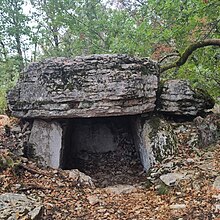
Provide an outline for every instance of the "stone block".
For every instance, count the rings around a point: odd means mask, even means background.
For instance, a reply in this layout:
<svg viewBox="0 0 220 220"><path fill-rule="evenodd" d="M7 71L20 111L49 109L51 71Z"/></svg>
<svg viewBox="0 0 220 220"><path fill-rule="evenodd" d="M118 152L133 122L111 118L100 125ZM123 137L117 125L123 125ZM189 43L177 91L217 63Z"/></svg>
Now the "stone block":
<svg viewBox="0 0 220 220"><path fill-rule="evenodd" d="M170 124L166 121L154 115L151 119L143 120L143 118L141 122L140 118L136 120L134 128L134 134L136 147L139 151L140 156L141 160L143 166L146 171L155 164L159 163L166 158L175 154L177 147L177 142L176 137Z"/></svg>
<svg viewBox="0 0 220 220"><path fill-rule="evenodd" d="M31 64L24 70L19 81L14 89L9 92L8 99L9 108L13 116L24 118L64 118L109 116L130 115L139 114L153 111L155 107L156 93L158 86L158 81L159 69L157 63L145 58L131 57L127 55L91 55L83 57L77 57L73 59L67 58L52 58L36 63Z"/></svg>
<svg viewBox="0 0 220 220"><path fill-rule="evenodd" d="M49 122L37 119L36 119L33 124L29 140L30 144L32 144L35 150L35 155L39 160L39 162L43 165L45 165L50 166L54 168L58 168L60 164L60 158L62 143L62 129L59 123L53 121Z"/></svg>
<svg viewBox="0 0 220 220"><path fill-rule="evenodd" d="M184 116L196 116L204 112L204 110L213 108L214 104L214 100L204 91L200 89L192 89L192 88L187 80L167 80L161 87L160 96L158 100L158 111L159 111L163 113L171 115Z"/></svg>

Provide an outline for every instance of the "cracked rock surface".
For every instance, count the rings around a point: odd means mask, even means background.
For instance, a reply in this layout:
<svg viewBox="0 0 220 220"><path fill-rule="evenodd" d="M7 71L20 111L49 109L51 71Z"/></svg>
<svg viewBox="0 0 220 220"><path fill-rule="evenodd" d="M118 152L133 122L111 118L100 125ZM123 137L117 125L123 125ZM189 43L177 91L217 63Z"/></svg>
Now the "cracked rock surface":
<svg viewBox="0 0 220 220"><path fill-rule="evenodd" d="M156 93L158 86L158 77L159 73L157 63L146 58L131 57L127 55L92 55L88 56L71 58L52 58L36 63L32 63L23 73L18 84L8 95L9 107L15 117L30 118L62 118L87 117L129 115L139 114L153 111L155 107Z"/></svg>
<svg viewBox="0 0 220 220"><path fill-rule="evenodd" d="M205 92L199 89L195 90L190 86L189 81L185 80L167 80L162 86L161 93L160 97L158 102L159 102L158 110L164 113L174 115L191 116L195 116L199 114L205 110L203 109L208 109L213 108L214 104L214 100Z"/></svg>
<svg viewBox="0 0 220 220"><path fill-rule="evenodd" d="M42 217L43 206L40 202L35 200L35 199L29 197L29 199L25 194L11 193L5 193L0 195L0 219L3 220L9 220L22 219L35 220L40 219L41 215Z"/></svg>

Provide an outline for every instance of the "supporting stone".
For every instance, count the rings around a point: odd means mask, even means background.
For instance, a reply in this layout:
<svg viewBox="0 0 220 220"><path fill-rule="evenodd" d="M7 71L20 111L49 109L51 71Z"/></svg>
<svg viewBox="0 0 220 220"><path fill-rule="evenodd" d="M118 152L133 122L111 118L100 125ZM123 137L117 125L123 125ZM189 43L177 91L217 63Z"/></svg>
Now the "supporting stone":
<svg viewBox="0 0 220 220"><path fill-rule="evenodd" d="M136 132L135 137L135 142L140 154L141 161L145 171L148 171L150 167L151 167L157 163L161 162L164 159L174 154L177 148L176 138L171 126L170 127L169 123L158 117L154 116L150 119L145 120L143 119L137 118L135 123L134 132Z"/></svg>
<svg viewBox="0 0 220 220"><path fill-rule="evenodd" d="M143 128L143 124L141 118L137 117L139 118L134 119L133 122L133 128L132 128L135 144L136 148L139 153L142 165L143 165L145 171L148 171L151 166L150 158L149 155L151 154L150 149L149 147L145 145L143 138L143 132L142 134Z"/></svg>
<svg viewBox="0 0 220 220"><path fill-rule="evenodd" d="M33 124L29 141L33 146L35 150L35 154L37 158L38 158L42 165L50 166L54 168L58 168L60 165L60 158L62 143L62 129L59 123L53 121L49 122L44 121L42 120L38 120L36 119Z"/></svg>
<svg viewBox="0 0 220 220"><path fill-rule="evenodd" d="M69 125L64 126L64 133L59 123L52 121L53 122L48 122L41 120L35 120L32 129L29 141L34 145L36 155L42 164L56 168L60 167L65 169L78 168L80 167L80 161L84 160L85 152L96 153L100 153L117 150L118 145L126 138L131 143L135 142L136 149L139 153L144 170L148 171L150 167L160 162L164 159L174 154L176 149L176 140L171 126L164 120L155 116L150 119L145 120L139 116L128 118L124 117L81 119L77 119L69 121ZM133 130L133 135L131 134L130 125Z"/></svg>

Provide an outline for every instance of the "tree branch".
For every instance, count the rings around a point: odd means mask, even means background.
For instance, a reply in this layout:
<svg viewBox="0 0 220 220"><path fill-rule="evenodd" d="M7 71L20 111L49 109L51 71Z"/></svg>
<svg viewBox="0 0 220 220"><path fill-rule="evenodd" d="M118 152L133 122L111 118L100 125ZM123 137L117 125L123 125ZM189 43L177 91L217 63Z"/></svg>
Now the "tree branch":
<svg viewBox="0 0 220 220"><path fill-rule="evenodd" d="M174 62L167 65L165 65L160 67L160 71L161 73L167 70L177 67L179 67L185 64L189 57L193 52L199 48L200 48L208 46L220 46L220 39L205 39L207 40L200 41L190 45L186 49L180 57L179 59L178 59Z"/></svg>
<svg viewBox="0 0 220 220"><path fill-rule="evenodd" d="M174 57L178 57L181 55L178 53L173 53L169 54L161 58L158 62L161 63L168 58L172 57L176 56Z"/></svg>

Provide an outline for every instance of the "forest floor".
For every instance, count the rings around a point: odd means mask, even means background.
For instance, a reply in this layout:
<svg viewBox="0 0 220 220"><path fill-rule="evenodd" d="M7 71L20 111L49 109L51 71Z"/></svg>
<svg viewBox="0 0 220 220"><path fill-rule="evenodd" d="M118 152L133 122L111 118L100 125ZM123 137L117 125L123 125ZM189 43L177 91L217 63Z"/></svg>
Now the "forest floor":
<svg viewBox="0 0 220 220"><path fill-rule="evenodd" d="M0 126L0 154L6 158L12 159L8 166L2 169L0 175L0 194L8 192L21 193L37 198L43 203L44 210L42 219L53 220L53 219L90 220L117 220L205 220L220 220L220 192L213 187L213 183L220 174L220 144L217 144L207 149L201 149L193 148L187 145L183 146L179 146L179 151L177 156L168 159L161 164L156 166L148 173L143 172L137 157L134 157L125 163L115 156L107 154L103 156L98 155L95 160L102 164L102 166L91 164L91 169L87 168L87 174L93 178L95 186L91 187L82 186L71 178L68 171L39 166L35 161L22 157L13 156L7 148L7 144L13 145L13 143L5 134L4 128ZM169 186L162 182L160 177L168 173L183 173L182 178L173 180ZM104 163L107 159L108 163Z"/></svg>

